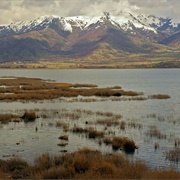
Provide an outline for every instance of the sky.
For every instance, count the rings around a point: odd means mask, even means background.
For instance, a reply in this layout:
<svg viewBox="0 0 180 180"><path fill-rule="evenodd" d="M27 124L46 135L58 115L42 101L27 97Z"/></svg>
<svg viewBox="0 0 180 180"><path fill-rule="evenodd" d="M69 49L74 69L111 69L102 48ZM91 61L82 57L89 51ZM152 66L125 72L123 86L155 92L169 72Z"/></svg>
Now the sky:
<svg viewBox="0 0 180 180"><path fill-rule="evenodd" d="M55 15L63 17L84 15L89 16L95 16L100 15L104 12L110 12L117 13L122 10L132 13L139 14L154 15L162 17L169 17L173 18L176 22L180 22L179 18L180 16L180 0L0 0L0 25L11 24L9 23L25 20L31 20L36 18L40 16L49 15Z"/></svg>

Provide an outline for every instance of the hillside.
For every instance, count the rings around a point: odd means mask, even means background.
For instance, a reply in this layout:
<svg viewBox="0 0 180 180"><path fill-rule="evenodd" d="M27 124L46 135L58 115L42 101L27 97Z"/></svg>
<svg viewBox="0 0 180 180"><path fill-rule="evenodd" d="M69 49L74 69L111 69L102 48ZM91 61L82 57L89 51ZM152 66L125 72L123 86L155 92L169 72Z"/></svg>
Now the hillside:
<svg viewBox="0 0 180 180"><path fill-rule="evenodd" d="M13 23L6 26L0 26L0 57L1 63L22 62L30 63L46 61L53 63L69 63L75 67L77 66L90 67L102 66L111 67L126 67L126 63L130 63L130 67L138 66L149 67L153 67L162 63L170 62L171 66L179 63L179 31L180 27L179 24L173 24L170 19L160 18L153 16L144 17L144 15L134 16L129 13L121 12L116 16L106 12L102 16L96 17L68 17L44 16L31 21Z"/></svg>

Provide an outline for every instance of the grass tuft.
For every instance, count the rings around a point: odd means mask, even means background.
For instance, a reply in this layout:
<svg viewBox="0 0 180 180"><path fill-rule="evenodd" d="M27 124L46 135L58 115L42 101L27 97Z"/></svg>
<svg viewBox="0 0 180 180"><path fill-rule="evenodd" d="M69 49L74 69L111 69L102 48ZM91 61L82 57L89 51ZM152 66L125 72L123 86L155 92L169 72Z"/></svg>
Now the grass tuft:
<svg viewBox="0 0 180 180"><path fill-rule="evenodd" d="M23 116L22 115L22 120L23 118L25 122L31 122L35 121L36 117L36 115L34 111L29 111L31 112L25 112Z"/></svg>

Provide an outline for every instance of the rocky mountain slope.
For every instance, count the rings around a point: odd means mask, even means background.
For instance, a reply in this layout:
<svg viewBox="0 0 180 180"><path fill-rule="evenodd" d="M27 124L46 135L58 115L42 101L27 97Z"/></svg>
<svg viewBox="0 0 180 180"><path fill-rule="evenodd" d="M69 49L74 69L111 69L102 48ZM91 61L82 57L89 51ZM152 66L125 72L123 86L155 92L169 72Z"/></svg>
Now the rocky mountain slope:
<svg viewBox="0 0 180 180"><path fill-rule="evenodd" d="M163 52L171 52L173 48L168 46L171 45L179 47L179 37L180 24L174 23L172 19L168 18L160 18L153 16L140 15L136 16L125 12L121 12L115 15L106 12L101 15L103 16L93 17L80 16L74 17L68 17L46 16L40 17L34 20L12 23L6 26L0 26L0 58L1 62L8 61L30 61L28 60L47 59L51 57L56 59L77 58L92 60L97 59L97 61L103 61L105 58L114 59L127 55L126 58L136 54L149 54ZM173 43L174 40L178 42Z"/></svg>

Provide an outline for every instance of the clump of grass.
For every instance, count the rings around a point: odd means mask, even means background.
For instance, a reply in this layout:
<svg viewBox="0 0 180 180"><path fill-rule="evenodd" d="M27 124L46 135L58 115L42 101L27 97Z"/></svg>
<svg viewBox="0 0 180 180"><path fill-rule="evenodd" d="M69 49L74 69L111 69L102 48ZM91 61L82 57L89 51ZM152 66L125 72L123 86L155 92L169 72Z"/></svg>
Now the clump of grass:
<svg viewBox="0 0 180 180"><path fill-rule="evenodd" d="M40 157L39 157L34 160L36 165L36 168L42 170L48 169L52 166L53 162L53 158L47 153L42 154Z"/></svg>
<svg viewBox="0 0 180 180"><path fill-rule="evenodd" d="M19 117L17 115L11 114L0 114L0 122L3 124L7 124L9 122L14 121Z"/></svg>
<svg viewBox="0 0 180 180"><path fill-rule="evenodd" d="M108 137L104 138L103 142L107 145L111 145L113 150L116 150L114 151L121 149L119 150L123 150L126 153L131 154L135 152L135 149L137 149L137 146L136 146L134 141L126 137L121 137L107 138Z"/></svg>
<svg viewBox="0 0 180 180"><path fill-rule="evenodd" d="M64 122L59 121L57 122L56 123L56 127L64 128L63 129L63 131L66 132L69 130L69 125L68 124Z"/></svg>
<svg viewBox="0 0 180 180"><path fill-rule="evenodd" d="M128 127L132 128L136 128L141 129L142 128L142 124L134 122L129 122L128 125Z"/></svg>
<svg viewBox="0 0 180 180"><path fill-rule="evenodd" d="M161 131L157 129L157 127L153 125L154 126L150 126L148 132L147 130L146 135L152 138L153 137L160 139L166 139L166 135L161 133Z"/></svg>
<svg viewBox="0 0 180 180"><path fill-rule="evenodd" d="M49 117L45 114L41 114L41 116L44 120L45 119Z"/></svg>
<svg viewBox="0 0 180 180"><path fill-rule="evenodd" d="M164 94L158 94L156 95L152 95L148 97L151 99L167 99L172 98L168 95Z"/></svg>
<svg viewBox="0 0 180 180"><path fill-rule="evenodd" d="M112 144L112 140L111 139L106 137L107 138L104 138L103 142L107 145L108 145Z"/></svg>
<svg viewBox="0 0 180 180"><path fill-rule="evenodd" d="M80 127L73 127L72 132L75 133L87 133L88 131L88 129Z"/></svg>
<svg viewBox="0 0 180 180"><path fill-rule="evenodd" d="M61 116L67 118L68 118L72 120L77 120L81 117L81 113L77 112L64 112L66 113L62 113Z"/></svg>
<svg viewBox="0 0 180 180"><path fill-rule="evenodd" d="M93 128L89 127L91 128L86 128L78 127L74 126L76 127L73 127L72 132L75 133L83 133L87 134L90 139L101 138L104 136L104 132L102 131L98 131Z"/></svg>
<svg viewBox="0 0 180 180"><path fill-rule="evenodd" d="M166 153L166 158L171 161L179 162L180 158L180 148L176 148L167 152Z"/></svg>
<svg viewBox="0 0 180 180"><path fill-rule="evenodd" d="M104 132L103 131L99 131L92 129L90 129L88 133L88 136L90 139L101 138L104 136Z"/></svg>
<svg viewBox="0 0 180 180"><path fill-rule="evenodd" d="M68 141L69 139L68 135L67 134L59 136L58 140L59 139Z"/></svg>
<svg viewBox="0 0 180 180"><path fill-rule="evenodd" d="M61 142L56 145L61 146L65 146L69 144L66 142Z"/></svg>
<svg viewBox="0 0 180 180"><path fill-rule="evenodd" d="M121 130L125 130L126 123L123 121L121 121L120 124L120 128Z"/></svg>
<svg viewBox="0 0 180 180"><path fill-rule="evenodd" d="M134 152L137 147L138 146L136 146L134 141L129 139L130 138L122 137L114 137L112 140L112 146L113 150L116 150L121 149L127 153L134 153Z"/></svg>
<svg viewBox="0 0 180 180"><path fill-rule="evenodd" d="M23 116L22 115L22 119L26 122L31 122L35 121L36 117L37 117L34 111L29 111L31 112L25 112Z"/></svg>

